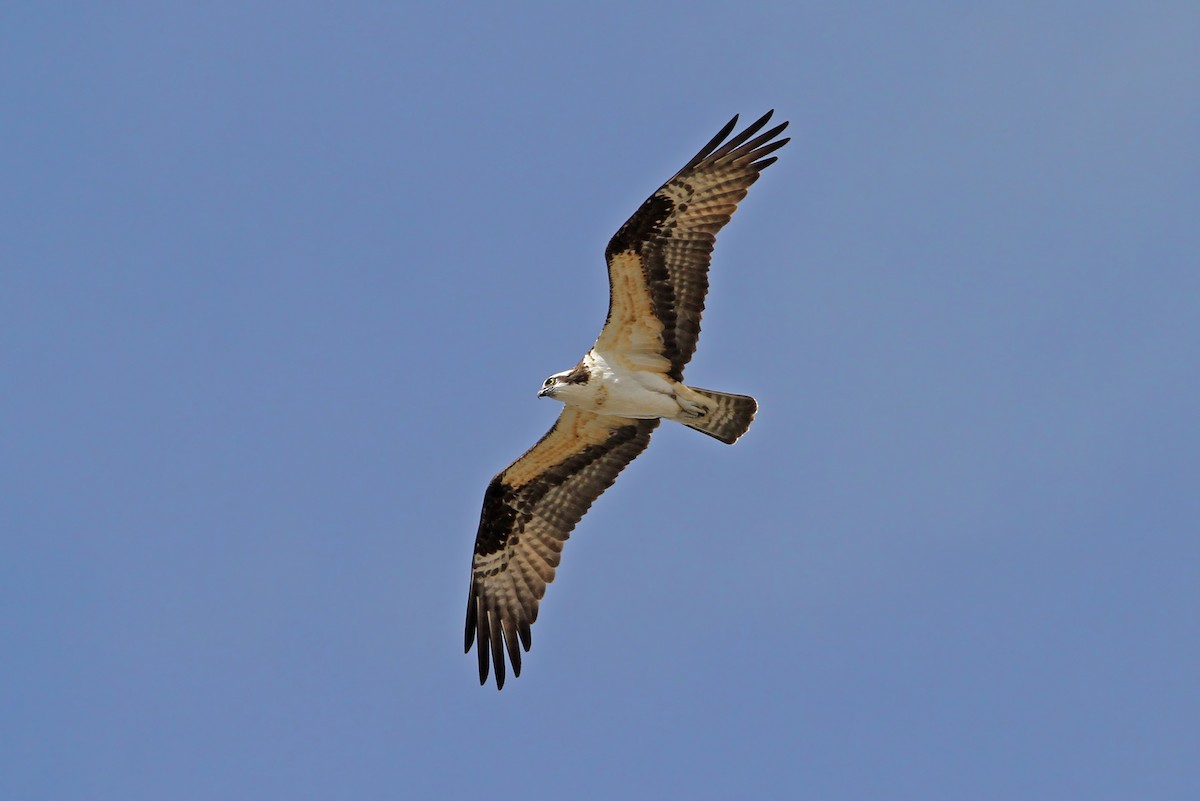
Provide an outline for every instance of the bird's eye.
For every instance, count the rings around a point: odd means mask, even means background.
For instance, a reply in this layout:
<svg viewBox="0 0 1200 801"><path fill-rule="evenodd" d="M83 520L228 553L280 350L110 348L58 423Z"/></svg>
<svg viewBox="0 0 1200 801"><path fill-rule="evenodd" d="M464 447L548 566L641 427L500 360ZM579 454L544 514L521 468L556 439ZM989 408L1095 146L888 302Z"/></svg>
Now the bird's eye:
<svg viewBox="0 0 1200 801"><path fill-rule="evenodd" d="M550 377L545 380L544 385L545 386L547 387L553 384L555 379L552 377Z"/></svg>

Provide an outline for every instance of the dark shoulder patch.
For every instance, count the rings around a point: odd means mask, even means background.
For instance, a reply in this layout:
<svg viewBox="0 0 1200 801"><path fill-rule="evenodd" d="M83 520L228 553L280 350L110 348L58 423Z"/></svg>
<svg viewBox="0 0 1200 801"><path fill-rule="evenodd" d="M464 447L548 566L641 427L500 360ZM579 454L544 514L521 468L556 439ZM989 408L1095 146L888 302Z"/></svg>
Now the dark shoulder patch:
<svg viewBox="0 0 1200 801"><path fill-rule="evenodd" d="M631 251L640 252L642 244L653 239L661 232L663 223L673 211L674 204L665 194L657 192L646 200L638 210L622 226L610 241L606 249L606 259L610 259L614 254Z"/></svg>
<svg viewBox="0 0 1200 801"><path fill-rule="evenodd" d="M506 545L518 512L509 501L509 497L513 491L498 475L490 483L485 493L479 528L475 545L475 554L488 555L502 550Z"/></svg>
<svg viewBox="0 0 1200 801"><path fill-rule="evenodd" d="M565 382L571 384L587 384L590 379L590 372L582 361L564 378Z"/></svg>

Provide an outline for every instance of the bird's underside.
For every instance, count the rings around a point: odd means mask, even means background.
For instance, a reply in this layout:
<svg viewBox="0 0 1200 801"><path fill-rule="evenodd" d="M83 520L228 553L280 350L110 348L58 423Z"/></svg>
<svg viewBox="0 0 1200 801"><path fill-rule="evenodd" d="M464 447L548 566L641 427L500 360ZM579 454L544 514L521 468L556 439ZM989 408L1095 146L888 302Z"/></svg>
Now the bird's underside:
<svg viewBox="0 0 1200 801"><path fill-rule="evenodd" d="M748 428L758 406L752 397L695 388L683 383L683 370L695 350L707 289L707 273L714 240L761 171L777 159L769 155L789 141L777 138L787 122L760 133L772 116L770 112L731 138L736 116L682 169L647 199L611 240L606 250L610 284L609 315L595 344L575 368L549 377L538 395L562 401L565 407L554 426L539 442L491 481L485 494L473 561L465 631L465 650L477 642L480 681L485 684L492 665L498 689L503 687L508 658L515 676L521 673L521 650L531 648L530 629L547 586L553 579L565 540L593 502L646 446L661 418L672 419L732 445Z"/></svg>

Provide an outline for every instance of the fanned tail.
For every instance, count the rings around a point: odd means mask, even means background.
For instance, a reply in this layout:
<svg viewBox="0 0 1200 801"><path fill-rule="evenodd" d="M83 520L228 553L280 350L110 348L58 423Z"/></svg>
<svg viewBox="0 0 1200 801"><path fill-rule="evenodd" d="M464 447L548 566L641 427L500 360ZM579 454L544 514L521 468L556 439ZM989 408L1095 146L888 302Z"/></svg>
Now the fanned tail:
<svg viewBox="0 0 1200 801"><path fill-rule="evenodd" d="M709 411L703 416L695 419L679 420L689 427L709 435L727 444L733 444L747 431L752 422L758 407L756 400L749 396L719 392L693 387L688 388L705 400Z"/></svg>

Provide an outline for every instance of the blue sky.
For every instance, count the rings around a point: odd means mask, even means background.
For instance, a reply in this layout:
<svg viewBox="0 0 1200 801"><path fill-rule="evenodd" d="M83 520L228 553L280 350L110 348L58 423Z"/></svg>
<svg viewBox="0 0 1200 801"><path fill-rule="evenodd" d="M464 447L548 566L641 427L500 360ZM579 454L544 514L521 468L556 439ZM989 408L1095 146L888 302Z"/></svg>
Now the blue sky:
<svg viewBox="0 0 1200 801"><path fill-rule="evenodd" d="M1194 3L852 4L663 2L493 7L379 3L11 4L0 12L0 638L0 797L18 799L638 798L985 799L1180 799L1200 796L1200 424L1200 11ZM548 428L559 408L534 396L546 374L571 367L596 336L607 304L602 248L621 222L736 111L751 119L773 106L793 136L717 243L704 336L686 376L697 385L757 395L761 415L736 448L669 425L577 528L542 610L522 676L500 692L480 686L461 641L472 539L485 483Z"/></svg>

